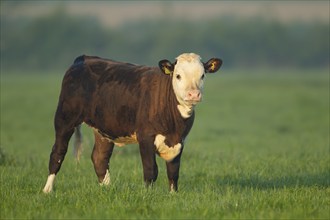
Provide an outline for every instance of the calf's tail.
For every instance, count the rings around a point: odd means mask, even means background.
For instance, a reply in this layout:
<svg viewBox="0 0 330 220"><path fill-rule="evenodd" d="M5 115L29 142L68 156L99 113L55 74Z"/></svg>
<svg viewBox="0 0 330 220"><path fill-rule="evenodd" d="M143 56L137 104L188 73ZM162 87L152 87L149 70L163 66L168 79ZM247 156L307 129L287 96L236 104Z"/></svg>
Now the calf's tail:
<svg viewBox="0 0 330 220"><path fill-rule="evenodd" d="M81 130L81 125L79 125L75 128L75 132L74 149L74 156L77 162L78 161L79 163L80 157L81 155L83 150L82 143L82 136L81 132L80 128Z"/></svg>

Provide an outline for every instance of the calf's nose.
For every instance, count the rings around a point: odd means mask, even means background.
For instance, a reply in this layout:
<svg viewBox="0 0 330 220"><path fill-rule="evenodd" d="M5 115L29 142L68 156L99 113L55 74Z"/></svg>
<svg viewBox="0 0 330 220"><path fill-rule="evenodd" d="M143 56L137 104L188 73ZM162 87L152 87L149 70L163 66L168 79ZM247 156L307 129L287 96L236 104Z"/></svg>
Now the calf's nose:
<svg viewBox="0 0 330 220"><path fill-rule="evenodd" d="M193 101L201 101L201 97L202 97L200 90L190 90L192 91L188 91L188 100Z"/></svg>

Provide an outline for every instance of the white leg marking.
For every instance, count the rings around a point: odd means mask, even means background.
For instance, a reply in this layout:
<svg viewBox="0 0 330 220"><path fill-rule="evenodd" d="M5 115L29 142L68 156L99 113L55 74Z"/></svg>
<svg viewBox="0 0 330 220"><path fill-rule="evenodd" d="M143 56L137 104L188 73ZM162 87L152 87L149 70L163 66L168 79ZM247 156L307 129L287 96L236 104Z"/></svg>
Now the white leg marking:
<svg viewBox="0 0 330 220"><path fill-rule="evenodd" d="M173 182L170 186L170 193L174 193L175 192L174 187L174 185Z"/></svg>
<svg viewBox="0 0 330 220"><path fill-rule="evenodd" d="M55 178L55 174L50 174L47 179L46 185L45 186L43 190L44 193L50 193L52 191L54 183Z"/></svg>
<svg viewBox="0 0 330 220"><path fill-rule="evenodd" d="M108 169L107 168L105 176L103 180L100 184L101 186L105 186L110 184L110 174Z"/></svg>
<svg viewBox="0 0 330 220"><path fill-rule="evenodd" d="M164 160L169 161L173 160L181 151L182 145L179 143L175 145L172 147L167 146L165 143L165 136L158 134L155 139L154 143L159 154Z"/></svg>

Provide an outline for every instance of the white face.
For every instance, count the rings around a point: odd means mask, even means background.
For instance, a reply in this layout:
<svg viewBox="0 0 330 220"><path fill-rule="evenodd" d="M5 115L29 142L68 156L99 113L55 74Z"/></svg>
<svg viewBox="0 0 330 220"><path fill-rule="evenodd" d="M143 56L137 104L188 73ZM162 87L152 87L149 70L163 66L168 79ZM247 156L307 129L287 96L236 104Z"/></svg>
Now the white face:
<svg viewBox="0 0 330 220"><path fill-rule="evenodd" d="M205 74L203 63L200 61L200 57L195 54L191 53L189 54L183 54L177 57L177 62L174 68L172 82L174 91L176 95L178 101L181 106L185 108L191 108L199 102L201 101L202 97L203 82Z"/></svg>

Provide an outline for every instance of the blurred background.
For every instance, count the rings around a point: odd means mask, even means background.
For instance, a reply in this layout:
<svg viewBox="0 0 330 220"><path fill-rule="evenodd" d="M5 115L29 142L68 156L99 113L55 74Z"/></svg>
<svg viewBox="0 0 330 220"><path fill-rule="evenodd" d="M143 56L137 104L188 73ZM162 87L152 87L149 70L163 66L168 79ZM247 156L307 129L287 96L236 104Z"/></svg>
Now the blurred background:
<svg viewBox="0 0 330 220"><path fill-rule="evenodd" d="M325 1L78 1L0 0L0 163L1 219L18 218L41 219L96 218L105 219L115 216L126 219L135 218L194 218L201 219L222 218L307 219L329 219L330 141L329 88L329 0ZM44 197L40 193L48 172L47 166L54 139L53 120L64 74L76 57L85 54L145 65L157 66L159 60L168 59L172 61L183 52L199 53L205 62L212 57L219 57L225 62L218 73L207 76L202 104L196 106L196 117L193 128L187 140L180 173L180 188L185 193L173 197L173 203L169 204L161 189L167 189L166 165L157 157L160 172L155 190L157 197L139 196L143 185L141 161L138 147L115 148L111 162L111 176L114 186L107 194L97 188L96 178L90 158L94 141L93 133L88 126L82 126L84 150L79 167L73 159L72 146L61 171L61 177L56 180L59 187L54 197ZM89 195L100 195L94 204ZM176 208L183 204L182 209Z"/></svg>
<svg viewBox="0 0 330 220"><path fill-rule="evenodd" d="M184 52L194 52L199 54L206 60L211 57L221 57L224 61L224 68L254 69L259 68L285 68L308 69L315 68L320 69L329 68L329 1L175 1L31 1L1 1L1 41L0 45L1 57L1 74L12 73L42 73L57 72L62 74L78 55L84 54L100 56L117 60L149 65L157 65L158 61L164 58L174 60L176 56Z"/></svg>

